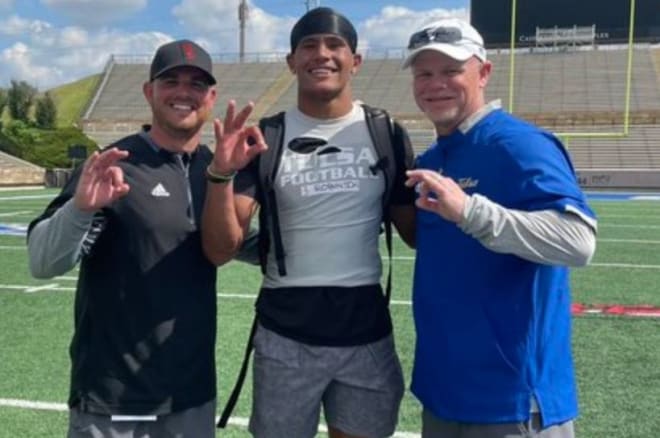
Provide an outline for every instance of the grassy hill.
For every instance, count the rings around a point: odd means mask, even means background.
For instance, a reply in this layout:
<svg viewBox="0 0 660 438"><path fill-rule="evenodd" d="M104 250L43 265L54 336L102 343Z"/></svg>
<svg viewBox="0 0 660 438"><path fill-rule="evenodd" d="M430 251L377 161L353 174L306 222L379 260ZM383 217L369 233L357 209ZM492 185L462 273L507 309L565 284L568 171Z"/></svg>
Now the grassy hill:
<svg viewBox="0 0 660 438"><path fill-rule="evenodd" d="M69 127L76 124L89 101L93 98L93 94L102 76L101 74L96 74L48 90L55 103L57 111L56 127ZM10 120L8 108L5 108L0 118L4 124L8 123ZM34 99L38 99L42 96L41 93ZM35 111L33 106L32 111Z"/></svg>
<svg viewBox="0 0 660 438"><path fill-rule="evenodd" d="M76 123L80 117L83 110L91 99L98 83L101 79L101 74L96 74L49 90L52 97L55 102L58 111L57 118L57 127L66 127Z"/></svg>
<svg viewBox="0 0 660 438"><path fill-rule="evenodd" d="M74 145L84 145L90 153L98 148L93 141L82 133L77 123L86 107L92 98L102 75L97 74L48 90L57 108L56 129L41 129L30 123L11 121L7 107L1 116L2 124L2 129L0 137L0 150L43 167L50 168L68 167L72 164L68 156L68 148ZM40 93L35 100L42 98Z"/></svg>

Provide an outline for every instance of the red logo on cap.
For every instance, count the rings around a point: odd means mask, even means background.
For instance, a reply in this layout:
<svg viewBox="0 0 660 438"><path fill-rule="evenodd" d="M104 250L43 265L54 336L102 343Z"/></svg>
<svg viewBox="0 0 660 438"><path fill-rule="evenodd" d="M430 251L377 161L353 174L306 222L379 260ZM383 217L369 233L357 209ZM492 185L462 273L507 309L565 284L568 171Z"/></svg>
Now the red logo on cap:
<svg viewBox="0 0 660 438"><path fill-rule="evenodd" d="M185 58L190 61L191 60L195 59L196 55L196 52L194 46L190 43L187 42L182 44L182 48L184 55Z"/></svg>

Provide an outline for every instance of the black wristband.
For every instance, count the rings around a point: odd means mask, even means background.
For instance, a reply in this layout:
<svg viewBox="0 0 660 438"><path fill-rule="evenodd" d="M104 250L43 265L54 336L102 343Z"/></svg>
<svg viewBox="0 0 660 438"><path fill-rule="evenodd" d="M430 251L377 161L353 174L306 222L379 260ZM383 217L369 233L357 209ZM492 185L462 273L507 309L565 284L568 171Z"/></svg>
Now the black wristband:
<svg viewBox="0 0 660 438"><path fill-rule="evenodd" d="M238 172L234 171L229 174L224 175L222 174L216 173L212 170L210 164L206 169L206 179L211 183L222 184L227 183L233 180L233 179Z"/></svg>

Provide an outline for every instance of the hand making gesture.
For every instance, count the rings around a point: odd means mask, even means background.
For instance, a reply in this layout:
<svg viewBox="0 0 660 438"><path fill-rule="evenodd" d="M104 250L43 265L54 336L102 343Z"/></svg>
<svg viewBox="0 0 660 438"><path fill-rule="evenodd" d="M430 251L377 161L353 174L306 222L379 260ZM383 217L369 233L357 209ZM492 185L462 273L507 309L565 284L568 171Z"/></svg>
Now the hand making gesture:
<svg viewBox="0 0 660 438"><path fill-rule="evenodd" d="M214 173L224 175L231 175L244 167L257 155L268 148L258 126L246 126L245 124L254 107L252 102L248 103L239 113L235 114L235 100L229 100L224 121L217 118L214 122L214 127L216 142L215 154L210 168Z"/></svg>
<svg viewBox="0 0 660 438"><path fill-rule="evenodd" d="M408 178L405 184L409 187L417 185L419 194L416 205L421 209L436 213L446 220L456 223L461 221L467 199L467 195L453 179L445 177L434 171L425 169L418 169L405 172Z"/></svg>
<svg viewBox="0 0 660 438"><path fill-rule="evenodd" d="M129 155L128 151L120 150L114 147L101 152L95 152L85 161L74 197L74 203L77 208L83 211L94 211L106 206L125 195L130 189L129 185L124 182L124 175L122 170L117 164L118 161L124 159Z"/></svg>

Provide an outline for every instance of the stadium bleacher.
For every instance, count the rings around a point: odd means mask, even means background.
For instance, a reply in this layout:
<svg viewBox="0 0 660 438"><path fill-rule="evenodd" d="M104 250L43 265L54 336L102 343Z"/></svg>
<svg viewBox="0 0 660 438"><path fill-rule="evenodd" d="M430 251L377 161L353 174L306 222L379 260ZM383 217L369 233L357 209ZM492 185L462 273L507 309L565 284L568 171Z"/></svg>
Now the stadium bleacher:
<svg viewBox="0 0 660 438"><path fill-rule="evenodd" d="M0 186L38 185L42 185L44 181L45 169L0 151Z"/></svg>
<svg viewBox="0 0 660 438"><path fill-rule="evenodd" d="M630 86L628 135L622 135L626 105L626 78L629 59L628 49L605 46L584 47L565 51L534 49L515 54L512 107L514 113L555 132L581 134L565 139L578 169L660 169L660 48L648 45L637 45L632 52L632 80ZM102 86L82 122L84 131L102 146L134 131L149 121L150 113L142 95L141 86L147 76L148 58L137 62L110 62ZM219 98L214 113L221 117L228 98L234 98L240 106L251 100L256 103L255 118L289 108L296 103L296 82L283 61L277 62L214 63L214 71L219 80ZM401 57L366 58L360 72L353 80L355 98L386 109L409 128L414 148L419 151L425 148L434 138L433 128L418 110L412 95L410 72L401 70ZM509 51L493 51L488 54L495 66L487 91L487 99L501 99L504 107L510 110L510 75L511 59ZM212 133L209 125L203 136L206 143L212 143ZM612 136L589 137L582 134L612 132Z"/></svg>

